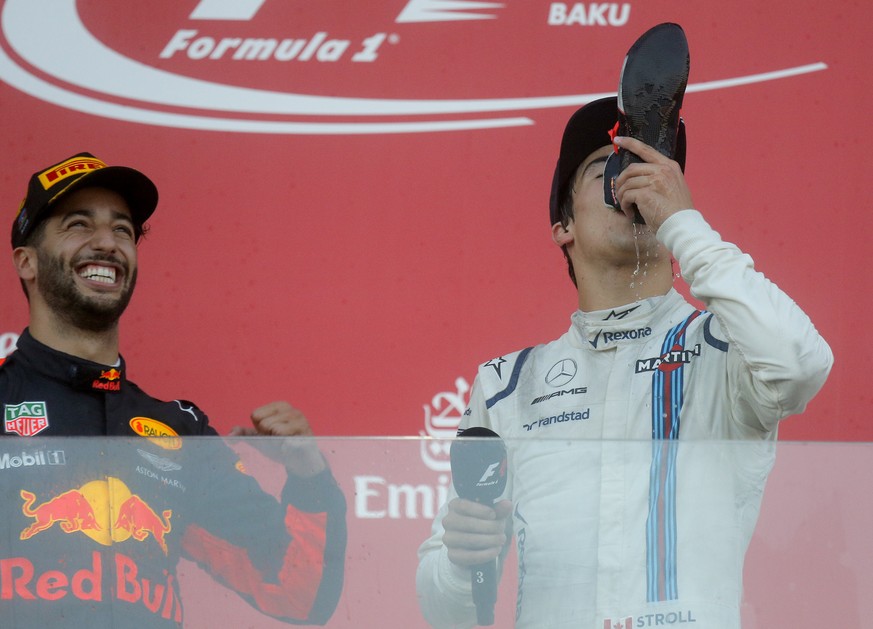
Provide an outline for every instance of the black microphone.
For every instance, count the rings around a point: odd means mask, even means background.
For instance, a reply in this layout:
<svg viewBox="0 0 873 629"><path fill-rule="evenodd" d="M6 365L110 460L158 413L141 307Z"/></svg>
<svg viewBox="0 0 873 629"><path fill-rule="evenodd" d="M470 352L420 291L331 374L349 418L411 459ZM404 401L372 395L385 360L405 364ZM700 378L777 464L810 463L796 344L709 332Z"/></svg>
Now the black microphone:
<svg viewBox="0 0 873 629"><path fill-rule="evenodd" d="M450 451L451 467L454 487L461 498L492 506L495 500L500 497L506 486L506 476L507 458L505 444L494 431L481 427L474 427L458 432L459 439L453 442ZM496 559L472 567L471 579L473 600L477 611L477 624L481 626L494 625L494 610L497 594ZM486 437L486 439L465 439L469 437Z"/></svg>

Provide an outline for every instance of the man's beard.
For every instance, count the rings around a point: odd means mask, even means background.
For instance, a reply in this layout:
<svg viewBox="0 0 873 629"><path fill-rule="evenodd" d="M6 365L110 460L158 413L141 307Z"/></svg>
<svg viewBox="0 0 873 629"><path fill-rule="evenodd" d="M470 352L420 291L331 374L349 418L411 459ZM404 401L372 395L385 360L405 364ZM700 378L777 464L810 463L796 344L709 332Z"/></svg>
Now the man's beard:
<svg viewBox="0 0 873 629"><path fill-rule="evenodd" d="M130 276L124 275L127 284L118 298L111 300L108 295L103 299L83 295L77 287L74 278L76 262L72 259L68 267L60 257L54 257L40 248L37 253L39 273L37 279L37 287L50 309L63 320L77 328L92 332L104 332L114 327L130 301L136 282L136 269ZM94 255L87 260L118 263L117 259L108 256Z"/></svg>

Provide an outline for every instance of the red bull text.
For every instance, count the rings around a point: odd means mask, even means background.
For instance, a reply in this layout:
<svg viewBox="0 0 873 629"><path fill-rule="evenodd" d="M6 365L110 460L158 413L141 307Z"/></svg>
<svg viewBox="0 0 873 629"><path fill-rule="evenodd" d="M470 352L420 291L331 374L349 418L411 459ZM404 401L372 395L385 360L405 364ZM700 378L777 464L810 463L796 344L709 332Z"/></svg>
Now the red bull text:
<svg viewBox="0 0 873 629"><path fill-rule="evenodd" d="M110 561L114 561L114 570L108 576L111 583L104 583L104 555L98 551L92 551L90 565L76 566L67 563L63 564L66 570L47 570L39 574L32 561L26 557L0 558L0 601L56 601L70 597L83 601L102 602L108 594L118 600L133 604L143 604L151 613L182 623L182 609L173 575L166 575L164 582L157 582L140 576L137 562L121 553L115 552Z"/></svg>

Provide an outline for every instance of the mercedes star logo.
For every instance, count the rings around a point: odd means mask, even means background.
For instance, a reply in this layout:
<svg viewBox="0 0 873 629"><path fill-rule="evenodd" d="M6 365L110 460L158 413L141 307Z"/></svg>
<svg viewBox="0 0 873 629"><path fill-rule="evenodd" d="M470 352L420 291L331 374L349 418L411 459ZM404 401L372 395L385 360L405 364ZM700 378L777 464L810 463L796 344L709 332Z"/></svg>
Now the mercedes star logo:
<svg viewBox="0 0 873 629"><path fill-rule="evenodd" d="M545 377L545 382L551 386L555 387L559 387L564 385L571 381L575 376L577 372L577 365L575 361L566 357L554 364Z"/></svg>

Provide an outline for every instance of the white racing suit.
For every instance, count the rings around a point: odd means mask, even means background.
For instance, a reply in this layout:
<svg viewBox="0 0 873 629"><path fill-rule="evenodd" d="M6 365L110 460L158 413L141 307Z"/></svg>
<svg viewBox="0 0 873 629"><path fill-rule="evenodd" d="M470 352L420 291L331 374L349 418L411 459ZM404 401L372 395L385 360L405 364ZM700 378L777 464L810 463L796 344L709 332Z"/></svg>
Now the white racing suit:
<svg viewBox="0 0 873 629"><path fill-rule="evenodd" d="M766 478L773 465L777 424L782 417L801 412L823 384L834 360L829 347L797 304L753 268L752 260L712 230L697 211L687 210L668 218L657 235L677 259L694 296L708 308L699 312L676 291L606 311L573 313L571 329L555 341L490 360L480 366L460 428L483 426L498 432L508 447L508 482L504 496L514 504L512 523L518 561L517 628L637 629L644 626L701 629L739 628L743 559L757 519ZM420 546L417 588L423 614L434 627L469 627L475 624L469 569L451 564L441 540L445 505L433 524L432 536Z"/></svg>

